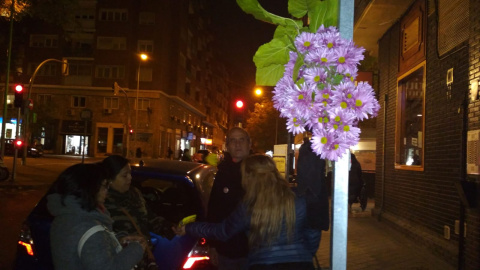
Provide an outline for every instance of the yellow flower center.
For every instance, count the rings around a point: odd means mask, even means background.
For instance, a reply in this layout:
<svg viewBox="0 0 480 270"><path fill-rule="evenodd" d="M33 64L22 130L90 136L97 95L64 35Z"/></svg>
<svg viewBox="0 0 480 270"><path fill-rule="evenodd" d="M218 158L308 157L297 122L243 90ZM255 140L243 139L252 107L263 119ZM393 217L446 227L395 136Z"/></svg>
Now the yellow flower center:
<svg viewBox="0 0 480 270"><path fill-rule="evenodd" d="M322 57L321 60L323 62L328 62L328 61L326 57Z"/></svg>
<svg viewBox="0 0 480 270"><path fill-rule="evenodd" d="M319 117L318 120L319 123L322 123L323 122L323 118L321 117Z"/></svg>
<svg viewBox="0 0 480 270"><path fill-rule="evenodd" d="M342 106L340 107L344 109L347 108L347 103L345 102L341 102L340 106Z"/></svg>
<svg viewBox="0 0 480 270"><path fill-rule="evenodd" d="M345 128L343 128L345 132L346 132L350 131L350 127L347 125L345 126L343 127Z"/></svg>
<svg viewBox="0 0 480 270"><path fill-rule="evenodd" d="M298 127L300 125L298 124L294 124L295 127Z"/></svg>
<svg viewBox="0 0 480 270"><path fill-rule="evenodd" d="M325 107L327 106L327 102L325 101L322 102Z"/></svg>
<svg viewBox="0 0 480 270"><path fill-rule="evenodd" d="M324 99L328 99L329 98L329 94L324 94L322 95Z"/></svg>
<svg viewBox="0 0 480 270"><path fill-rule="evenodd" d="M309 41L305 41L304 44L305 47L309 47L311 44L311 42Z"/></svg>
<svg viewBox="0 0 480 270"><path fill-rule="evenodd" d="M326 137L322 137L321 139L321 143L324 144L325 144L329 141L328 140Z"/></svg>
<svg viewBox="0 0 480 270"><path fill-rule="evenodd" d="M334 148L336 151L339 147L339 145L337 144L336 145L335 143Z"/></svg>
<svg viewBox="0 0 480 270"><path fill-rule="evenodd" d="M320 76L315 76L314 79L315 83L316 82L320 81Z"/></svg>
<svg viewBox="0 0 480 270"><path fill-rule="evenodd" d="M341 120L340 116L336 116L335 119L336 122L339 122Z"/></svg>
<svg viewBox="0 0 480 270"><path fill-rule="evenodd" d="M348 93L350 94L347 94L347 98L350 98L348 99L352 98L352 94Z"/></svg>
<svg viewBox="0 0 480 270"><path fill-rule="evenodd" d="M338 129L338 125L336 124L333 125L333 126L336 131Z"/></svg>
<svg viewBox="0 0 480 270"><path fill-rule="evenodd" d="M304 98L303 94L300 94L298 97L299 100L302 100Z"/></svg>
<svg viewBox="0 0 480 270"><path fill-rule="evenodd" d="M346 73L346 76L349 77L352 75L350 73Z"/></svg>
<svg viewBox="0 0 480 270"><path fill-rule="evenodd" d="M332 44L331 42L327 44L327 46L328 48L332 48L333 46L333 42Z"/></svg>
<svg viewBox="0 0 480 270"><path fill-rule="evenodd" d="M293 122L296 123L297 122L297 118L293 118Z"/></svg>
<svg viewBox="0 0 480 270"><path fill-rule="evenodd" d="M355 104L358 108L359 107L363 105L363 102L360 100L356 100Z"/></svg>
<svg viewBox="0 0 480 270"><path fill-rule="evenodd" d="M344 63L345 61L345 57L341 56L343 57L339 57L339 60L338 58L339 63Z"/></svg>
<svg viewBox="0 0 480 270"><path fill-rule="evenodd" d="M324 123L328 123L329 121L328 117L324 117Z"/></svg>

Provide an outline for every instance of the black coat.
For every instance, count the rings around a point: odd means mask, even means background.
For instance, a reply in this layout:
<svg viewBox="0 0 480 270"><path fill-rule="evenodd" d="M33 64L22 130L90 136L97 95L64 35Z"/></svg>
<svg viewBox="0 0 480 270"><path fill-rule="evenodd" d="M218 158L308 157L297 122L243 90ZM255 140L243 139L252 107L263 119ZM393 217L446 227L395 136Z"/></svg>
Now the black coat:
<svg viewBox="0 0 480 270"><path fill-rule="evenodd" d="M236 163L231 159L230 155L225 155L225 159L218 165L218 169L211 192L208 207L207 220L208 222L219 223L228 217L236 208L242 199L244 194L244 191L241 185L241 173L240 168L241 162ZM226 242L216 241L212 243L216 248L218 253L226 257L233 258L243 258L248 256L248 241L245 233L242 232L232 237Z"/></svg>
<svg viewBox="0 0 480 270"><path fill-rule="evenodd" d="M328 231L330 222L329 215L329 202L327 186L326 182L325 169L326 164L325 160L320 158L317 154L312 151L310 141L306 140L299 150L297 169L297 194L306 196L307 202L307 223L312 229Z"/></svg>

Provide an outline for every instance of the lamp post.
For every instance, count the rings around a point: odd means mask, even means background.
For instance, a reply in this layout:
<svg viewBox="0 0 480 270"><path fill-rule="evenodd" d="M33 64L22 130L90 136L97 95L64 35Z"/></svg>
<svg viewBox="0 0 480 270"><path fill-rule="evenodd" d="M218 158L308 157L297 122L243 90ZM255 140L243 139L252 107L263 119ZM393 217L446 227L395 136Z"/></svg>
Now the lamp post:
<svg viewBox="0 0 480 270"><path fill-rule="evenodd" d="M136 99L136 108L135 121L134 140L134 149L136 152L137 144L137 139L138 125L138 121L139 101L139 91L140 73L141 63L142 61L146 61L148 59L148 55L142 53L142 54L139 55L140 59L138 66L137 73L137 80Z"/></svg>

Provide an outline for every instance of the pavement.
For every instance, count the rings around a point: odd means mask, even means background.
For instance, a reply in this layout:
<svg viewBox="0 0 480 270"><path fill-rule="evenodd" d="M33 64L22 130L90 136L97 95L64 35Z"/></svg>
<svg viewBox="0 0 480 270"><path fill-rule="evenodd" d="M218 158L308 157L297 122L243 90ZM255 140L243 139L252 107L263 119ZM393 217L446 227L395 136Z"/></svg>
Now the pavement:
<svg viewBox="0 0 480 270"><path fill-rule="evenodd" d="M445 270L456 269L456 266L448 264L443 258L436 254L421 243L414 241L392 227L386 221L380 221L377 217L373 215L375 203L374 199L369 199L366 210L362 211L359 204L353 204L352 211L349 215L348 220L347 253L347 269L351 270L374 269L398 269ZM322 232L322 239L317 254L317 258L322 270L333 269L338 269L330 265L330 239L331 235L330 230ZM0 182L0 188L30 189L40 185L49 185L27 176L20 176L15 178L15 184L8 181ZM102 158L85 158L86 163L101 161ZM81 163L81 157L77 157L57 156L62 159L68 158L77 159Z"/></svg>
<svg viewBox="0 0 480 270"><path fill-rule="evenodd" d="M456 266L448 264L444 259L427 248L420 243L414 241L392 227L386 221L379 221L377 217L373 215L373 211L375 203L374 199L369 199L366 210L362 211L359 204L352 204L352 212L348 218L347 255L347 269L351 270L374 269L385 269L402 270L406 269L437 270L445 270L456 269ZM317 253L317 259L319 262L322 270L329 269L337 269L330 265L330 239L331 235L330 231L322 232L322 238L319 249Z"/></svg>

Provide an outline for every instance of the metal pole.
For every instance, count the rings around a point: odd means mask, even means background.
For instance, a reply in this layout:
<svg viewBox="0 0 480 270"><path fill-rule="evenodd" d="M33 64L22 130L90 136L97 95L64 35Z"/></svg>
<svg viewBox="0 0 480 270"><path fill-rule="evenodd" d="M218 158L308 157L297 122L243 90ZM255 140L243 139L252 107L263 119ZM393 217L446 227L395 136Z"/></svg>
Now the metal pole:
<svg viewBox="0 0 480 270"><path fill-rule="evenodd" d="M23 131L24 136L25 140L24 149L22 157L23 165L26 165L26 155L27 145L30 141L30 137L28 133L29 131L29 120L30 110L25 111L25 118L26 118ZM31 99L31 95L33 88L33 84L37 73L44 64L48 62L56 62L65 63L64 61L56 59L46 59L37 66L34 72L29 81L29 85L28 92L27 100Z"/></svg>
<svg viewBox="0 0 480 270"><path fill-rule="evenodd" d="M336 270L345 270L347 261L347 243L348 221L348 175L350 158L350 154L348 151L335 163L333 175L332 208L332 222L331 245L331 254L330 258L331 262L331 269ZM340 0L339 17L339 27L340 35L346 39L353 39L354 0Z"/></svg>
<svg viewBox="0 0 480 270"><path fill-rule="evenodd" d="M4 158L5 148L5 136L6 128L7 108L7 104L9 85L9 80L10 72L12 43L13 29L13 19L15 11L14 5L16 0L12 0L10 19L9 42L7 55L7 63L6 74L4 94L4 100L3 117L2 122L1 143L1 147L0 154L2 159Z"/></svg>
<svg viewBox="0 0 480 270"><path fill-rule="evenodd" d="M136 108L135 115L135 121L134 140L134 147L133 152L134 150L134 156L136 155L137 141L138 123L138 119L139 101L139 88L140 72L141 62L139 62L137 73L137 80L136 99L136 103L135 110Z"/></svg>
<svg viewBox="0 0 480 270"><path fill-rule="evenodd" d="M87 123L88 123L86 119L84 122L84 134L83 138L82 153L82 163L84 163L85 155L86 138L87 134Z"/></svg>
<svg viewBox="0 0 480 270"><path fill-rule="evenodd" d="M15 144L15 140L13 144L14 148L14 154L12 171L12 175L11 182L14 182L16 177L16 161L18 153L18 150L16 145ZM20 114L21 108L18 108L17 113L17 119L15 137L17 139L19 139L19 130Z"/></svg>

